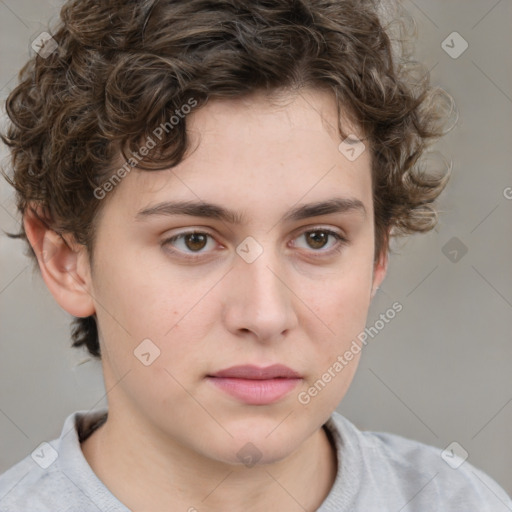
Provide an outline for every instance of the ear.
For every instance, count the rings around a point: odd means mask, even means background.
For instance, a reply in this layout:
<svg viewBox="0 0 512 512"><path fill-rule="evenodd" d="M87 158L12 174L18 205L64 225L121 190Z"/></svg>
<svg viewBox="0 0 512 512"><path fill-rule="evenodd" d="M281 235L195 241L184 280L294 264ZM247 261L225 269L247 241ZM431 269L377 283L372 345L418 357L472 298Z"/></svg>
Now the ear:
<svg viewBox="0 0 512 512"><path fill-rule="evenodd" d="M25 233L36 255L43 280L58 304L66 311L76 317L86 317L94 314L95 310L92 297L89 291L91 287L91 275L88 255L85 246L74 241L72 236L61 235L50 229L50 223L40 210L29 205L26 210L23 219Z"/></svg>
<svg viewBox="0 0 512 512"><path fill-rule="evenodd" d="M372 300L377 291L384 279L386 275L388 266L388 255L387 246L385 244L374 266L372 284L371 298Z"/></svg>

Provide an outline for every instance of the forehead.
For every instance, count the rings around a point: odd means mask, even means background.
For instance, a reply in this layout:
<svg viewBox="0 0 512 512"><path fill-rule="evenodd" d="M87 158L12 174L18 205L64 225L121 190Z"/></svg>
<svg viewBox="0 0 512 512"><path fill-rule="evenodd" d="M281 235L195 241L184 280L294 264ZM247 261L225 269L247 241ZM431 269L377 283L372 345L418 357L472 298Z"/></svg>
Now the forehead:
<svg viewBox="0 0 512 512"><path fill-rule="evenodd" d="M215 99L186 117L187 135L190 144L184 158L177 166L166 171L133 171L123 181L112 199L123 202L125 212L132 214L145 206L170 199L189 200L202 200L226 204L246 210L249 204L255 210L276 208L280 205L287 208L295 203L320 201L334 195L345 195L358 198L365 204L367 211L371 211L371 190L370 153L367 149L353 161L340 149L341 137L338 131L338 113L334 96L324 91L303 91L298 94L283 94L270 98L262 93L236 99ZM342 118L342 130L361 138L359 130Z"/></svg>
<svg viewBox="0 0 512 512"><path fill-rule="evenodd" d="M338 110L334 94L330 91L317 89L303 89L299 91L276 90L268 92L258 91L245 96L231 99L214 99L209 101L206 106L187 117L187 129L191 134L200 133L214 138L216 134L225 139L229 135L244 143L243 147L251 143L252 135L263 129L267 134L267 141L271 144L276 136L281 140L286 139L288 135L301 131L316 132L329 136L336 145L341 141L338 126ZM362 137L357 126L349 121L343 113L341 122L345 131Z"/></svg>

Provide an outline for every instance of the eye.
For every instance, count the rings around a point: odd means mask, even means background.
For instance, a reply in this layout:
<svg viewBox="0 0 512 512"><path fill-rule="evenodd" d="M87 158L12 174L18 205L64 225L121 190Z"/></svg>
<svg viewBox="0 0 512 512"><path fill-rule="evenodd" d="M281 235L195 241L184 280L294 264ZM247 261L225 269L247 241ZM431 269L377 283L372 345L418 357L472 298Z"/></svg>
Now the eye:
<svg viewBox="0 0 512 512"><path fill-rule="evenodd" d="M199 231L190 231L175 235L165 240L162 245L176 247L177 251L170 248L171 252L182 252L186 254L202 253L209 252L206 250L202 250L208 247L211 249L216 246L212 236L208 233Z"/></svg>
<svg viewBox="0 0 512 512"><path fill-rule="evenodd" d="M329 253L333 250L339 251L343 245L347 243L347 239L340 234L332 230L324 228L317 228L306 231L294 240L304 239L306 246L298 244L294 242L294 246L299 248L312 249L316 252Z"/></svg>

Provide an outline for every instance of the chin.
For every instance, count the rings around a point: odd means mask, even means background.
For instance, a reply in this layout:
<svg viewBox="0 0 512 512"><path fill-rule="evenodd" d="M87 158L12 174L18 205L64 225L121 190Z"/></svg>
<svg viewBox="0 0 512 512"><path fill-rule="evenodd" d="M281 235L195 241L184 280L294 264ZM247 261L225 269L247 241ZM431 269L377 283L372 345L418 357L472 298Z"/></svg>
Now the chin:
<svg viewBox="0 0 512 512"><path fill-rule="evenodd" d="M294 451L295 447L289 446L275 446L274 443L253 443L249 441L240 443L234 442L227 451L217 452L212 458L220 462L238 467L241 469L245 467L250 468L257 466L262 466L277 463L287 458Z"/></svg>
<svg viewBox="0 0 512 512"><path fill-rule="evenodd" d="M213 451L212 458L228 464L251 467L258 465L272 464L284 460L297 449L308 438L308 433L296 428L291 428L291 425L285 425L276 420L259 422L255 419L246 421L243 425L239 423L235 427L227 425L227 429L232 435L226 444L226 437L219 441L218 449L212 451L212 444L206 447L209 452Z"/></svg>

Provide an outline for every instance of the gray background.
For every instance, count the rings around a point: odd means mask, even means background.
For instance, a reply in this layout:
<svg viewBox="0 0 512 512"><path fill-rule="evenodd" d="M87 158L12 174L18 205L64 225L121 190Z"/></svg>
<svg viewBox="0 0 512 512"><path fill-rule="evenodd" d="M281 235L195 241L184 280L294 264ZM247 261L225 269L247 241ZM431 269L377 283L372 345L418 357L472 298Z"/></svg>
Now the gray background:
<svg viewBox="0 0 512 512"><path fill-rule="evenodd" d="M510 438L512 419L512 270L512 202L503 192L512 185L512 76L510 50L512 46L512 1L454 0L405 0L404 5L418 24L417 56L431 71L432 81L454 96L460 115L457 125L435 148L454 164L451 183L440 199L441 219L434 233L413 237L395 246L388 275L371 306L368 327L397 300L405 307L365 348L359 372L339 410L363 429L393 432L442 448L456 440L469 454L469 461L489 474L512 494L512 445ZM58 437L65 416L78 409L89 409L106 403L99 364L87 361L86 353L69 348L69 316L56 305L40 277L32 272L28 259L22 255L22 243L1 236L0 249L0 473L32 451L40 442ZM28 54L31 41L46 28L45 21L55 16L61 2L44 0L0 0L0 97L3 101L15 84L15 76ZM11 192L2 179L0 190L0 229L15 232L18 223ZM467 50L456 60L448 55L440 44L455 30L470 44ZM455 263L448 242L454 237L467 248L467 253ZM2 146L0 157L5 158L6 152Z"/></svg>

